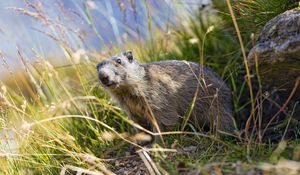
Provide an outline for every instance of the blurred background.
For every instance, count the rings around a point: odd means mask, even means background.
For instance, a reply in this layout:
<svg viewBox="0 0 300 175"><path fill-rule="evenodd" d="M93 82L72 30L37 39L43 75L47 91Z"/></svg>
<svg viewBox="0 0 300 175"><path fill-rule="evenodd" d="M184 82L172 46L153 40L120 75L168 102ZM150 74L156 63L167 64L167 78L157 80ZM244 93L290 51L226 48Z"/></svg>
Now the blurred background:
<svg viewBox="0 0 300 175"><path fill-rule="evenodd" d="M175 24L182 19L186 19L190 16L195 16L199 9L211 4L210 0L164 0L160 1L152 0L102 0L98 1L94 0L64 0L60 1L56 0L43 1L27 0L0 1L0 50L1 58L0 77L3 81L9 72L7 63L13 73L23 71L18 53L18 49L23 54L24 58L33 62L39 58L49 59L57 64L63 64L65 55L63 47L68 46L76 57L91 52L100 53L101 51L106 50L113 46L120 46L126 44L129 40L139 42L143 39L149 39L151 30L158 29L167 32L169 27Z"/></svg>

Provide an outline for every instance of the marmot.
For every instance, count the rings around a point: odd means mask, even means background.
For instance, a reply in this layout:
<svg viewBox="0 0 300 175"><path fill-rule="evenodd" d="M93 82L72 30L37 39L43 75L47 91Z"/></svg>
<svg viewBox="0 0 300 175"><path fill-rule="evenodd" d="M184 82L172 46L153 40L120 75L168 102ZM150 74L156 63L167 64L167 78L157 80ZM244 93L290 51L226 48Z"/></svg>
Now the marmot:
<svg viewBox="0 0 300 175"><path fill-rule="evenodd" d="M145 128L151 131L157 131L157 127L162 131L168 131L173 130L182 123L184 117L189 116L189 122L193 123L196 127L201 128L205 127L210 129L217 128L222 131L231 132L234 128L232 116L231 91L212 69L192 62L171 60L169 61L162 61L143 64L137 61L134 57L131 51L126 51L106 59L98 64L97 68L99 79L102 85L127 113L131 119ZM157 125L155 126L152 120L155 117ZM198 87L197 98L195 95Z"/></svg>

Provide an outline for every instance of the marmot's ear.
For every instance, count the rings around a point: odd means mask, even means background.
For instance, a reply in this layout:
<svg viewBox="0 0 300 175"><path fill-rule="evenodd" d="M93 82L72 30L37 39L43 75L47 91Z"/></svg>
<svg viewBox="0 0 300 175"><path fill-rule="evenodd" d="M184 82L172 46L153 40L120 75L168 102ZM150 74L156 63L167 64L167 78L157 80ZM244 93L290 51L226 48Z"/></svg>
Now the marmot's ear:
<svg viewBox="0 0 300 175"><path fill-rule="evenodd" d="M130 63L133 61L133 56L132 51L128 50L129 51L124 52L125 57L126 56Z"/></svg>

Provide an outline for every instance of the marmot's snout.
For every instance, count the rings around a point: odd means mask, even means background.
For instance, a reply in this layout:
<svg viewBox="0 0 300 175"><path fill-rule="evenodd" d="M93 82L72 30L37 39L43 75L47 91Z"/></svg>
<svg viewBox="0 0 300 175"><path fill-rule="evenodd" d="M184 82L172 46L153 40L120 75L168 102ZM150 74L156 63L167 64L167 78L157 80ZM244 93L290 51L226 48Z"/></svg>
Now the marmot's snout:
<svg viewBox="0 0 300 175"><path fill-rule="evenodd" d="M110 80L109 82L109 76L107 75L108 74L103 71L99 71L99 75L97 76L99 76L99 80L100 80L102 84L107 85L105 86L109 85Z"/></svg>
<svg viewBox="0 0 300 175"><path fill-rule="evenodd" d="M111 86L115 85L117 83L112 79L114 76L114 72L112 70L105 68L104 64L106 63L102 62L97 65L98 75L98 77L100 81L103 85L108 87Z"/></svg>

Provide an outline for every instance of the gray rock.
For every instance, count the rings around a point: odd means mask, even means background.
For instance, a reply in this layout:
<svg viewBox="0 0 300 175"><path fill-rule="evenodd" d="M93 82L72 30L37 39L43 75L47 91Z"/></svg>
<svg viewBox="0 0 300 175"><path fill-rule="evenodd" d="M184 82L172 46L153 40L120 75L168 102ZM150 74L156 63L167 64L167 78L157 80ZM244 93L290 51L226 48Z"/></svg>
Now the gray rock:
<svg viewBox="0 0 300 175"><path fill-rule="evenodd" d="M261 31L255 45L251 50L248 56L248 60L251 66L255 66L255 52L258 60L260 75L263 82L266 85L277 88L280 92L281 98L285 100L290 94L295 85L295 81L300 75L300 9L294 9L285 12L277 16L268 22ZM300 99L300 92L299 87L293 99L299 101Z"/></svg>

